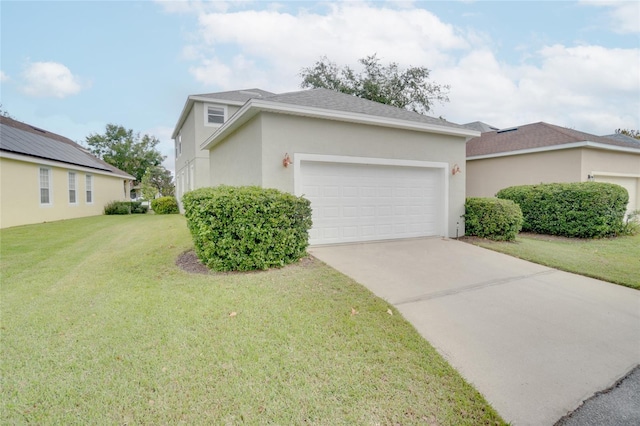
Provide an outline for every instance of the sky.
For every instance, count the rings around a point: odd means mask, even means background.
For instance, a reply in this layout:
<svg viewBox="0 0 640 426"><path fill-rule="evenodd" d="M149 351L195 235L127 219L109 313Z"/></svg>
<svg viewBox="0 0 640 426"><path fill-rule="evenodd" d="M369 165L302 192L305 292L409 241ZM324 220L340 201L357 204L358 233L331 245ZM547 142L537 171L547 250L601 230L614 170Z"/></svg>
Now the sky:
<svg viewBox="0 0 640 426"><path fill-rule="evenodd" d="M610 134L619 128L640 129L640 2L612 1L342 1L333 2L291 1L0 1L0 104L13 118L62 135L82 144L90 134L102 134L109 123L158 137L167 169L174 170L172 133L188 95L222 91L258 88L279 93L300 90L300 72L324 56L337 63L358 69L358 59L375 53L384 65L394 61L402 68L421 66L430 68L432 82L450 85L449 103L436 104L429 114L462 124L478 120L503 128L543 121L598 135Z"/></svg>

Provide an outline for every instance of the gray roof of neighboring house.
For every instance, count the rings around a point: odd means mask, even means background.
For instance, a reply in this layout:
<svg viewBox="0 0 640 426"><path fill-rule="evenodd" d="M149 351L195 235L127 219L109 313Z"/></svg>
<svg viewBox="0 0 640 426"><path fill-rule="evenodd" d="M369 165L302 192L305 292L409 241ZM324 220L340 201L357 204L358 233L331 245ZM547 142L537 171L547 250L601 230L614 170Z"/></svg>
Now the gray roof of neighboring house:
<svg viewBox="0 0 640 426"><path fill-rule="evenodd" d="M465 127L445 120L428 116L393 106L384 104L331 90L322 88L305 90L275 95L265 98L265 101L337 111L362 114L373 116L430 124L461 129L466 129Z"/></svg>
<svg viewBox="0 0 640 426"><path fill-rule="evenodd" d="M483 133L488 132L500 130L499 128L493 126L483 122L479 121L463 124L463 126L470 129L479 131Z"/></svg>
<svg viewBox="0 0 640 426"><path fill-rule="evenodd" d="M511 152L556 146L580 142L589 142L618 147L636 149L640 151L640 145L633 142L598 136L542 122L490 132L484 133L480 136L467 141L467 157L471 157Z"/></svg>
<svg viewBox="0 0 640 426"><path fill-rule="evenodd" d="M213 100L223 100L235 102L241 102L243 103L253 98L266 98L276 94L260 89L255 88L251 89L247 89L212 93L194 95L192 96L203 98L210 98Z"/></svg>
<svg viewBox="0 0 640 426"><path fill-rule="evenodd" d="M56 161L72 165L81 166L106 172L133 179L129 174L101 160L90 153L84 148L67 138L6 117L0 117L0 150L7 152L48 160Z"/></svg>
<svg viewBox="0 0 640 426"><path fill-rule="evenodd" d="M603 136L604 138L613 139L619 141L631 143L636 144L640 147L640 139L637 139L627 135L618 133L614 133L616 134L612 134Z"/></svg>

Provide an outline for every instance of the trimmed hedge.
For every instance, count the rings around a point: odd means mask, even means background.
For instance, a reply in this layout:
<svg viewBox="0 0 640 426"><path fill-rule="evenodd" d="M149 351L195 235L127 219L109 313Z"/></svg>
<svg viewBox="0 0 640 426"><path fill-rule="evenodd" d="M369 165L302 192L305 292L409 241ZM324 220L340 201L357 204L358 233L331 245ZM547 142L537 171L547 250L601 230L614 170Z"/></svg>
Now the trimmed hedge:
<svg viewBox="0 0 640 426"><path fill-rule="evenodd" d="M512 201L493 198L476 198L472 197L466 199L465 208L465 227L466 235L475 236L502 241L513 241L521 229L523 222L523 215L519 206Z"/></svg>
<svg viewBox="0 0 640 426"><path fill-rule="evenodd" d="M175 197L166 196L155 199L151 201L151 209L157 214L179 214L179 208Z"/></svg>
<svg viewBox="0 0 640 426"><path fill-rule="evenodd" d="M518 204L522 210L524 216L523 231L544 234L583 238L603 237L617 235L623 232L624 228L623 220L628 202L628 192L622 187L615 184L596 182L584 182L580 183L558 183L520 186L514 186L500 190L497 195L498 198L511 200Z"/></svg>
<svg viewBox="0 0 640 426"><path fill-rule="evenodd" d="M104 206L104 215L117 215L140 214L146 214L148 210L148 206L143 206L141 202L133 202L113 201Z"/></svg>
<svg viewBox="0 0 640 426"><path fill-rule="evenodd" d="M182 199L188 226L193 238L196 252L201 261L211 269L219 271L244 271L280 267L296 261L305 256L308 243L308 230L312 227L310 202L306 199L276 190L250 186L241 187L219 186L214 188L203 188L185 193Z"/></svg>

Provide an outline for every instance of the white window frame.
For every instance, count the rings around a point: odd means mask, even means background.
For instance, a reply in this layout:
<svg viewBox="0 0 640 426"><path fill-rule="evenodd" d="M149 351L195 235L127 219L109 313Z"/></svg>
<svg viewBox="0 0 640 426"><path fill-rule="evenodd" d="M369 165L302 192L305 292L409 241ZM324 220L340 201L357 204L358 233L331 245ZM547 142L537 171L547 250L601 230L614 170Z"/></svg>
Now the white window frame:
<svg viewBox="0 0 640 426"><path fill-rule="evenodd" d="M176 158L178 158L182 153L181 130L177 136L175 141L176 145Z"/></svg>
<svg viewBox="0 0 640 426"><path fill-rule="evenodd" d="M226 106L222 105L212 104L204 104L204 125L210 127L219 127L223 125L227 120L228 111ZM209 108L214 108L222 111L222 123L215 123L209 122Z"/></svg>
<svg viewBox="0 0 640 426"><path fill-rule="evenodd" d="M68 171L68 200L69 204L74 205L78 205L78 186L77 173L74 171ZM72 196L73 193L73 198Z"/></svg>
<svg viewBox="0 0 640 426"><path fill-rule="evenodd" d="M40 166L38 169L39 195L40 206L49 206L53 205L53 196L52 185L53 181L52 170L48 167ZM43 190L47 189L47 193L48 201L43 203ZM43 171L46 171L46 188L43 184Z"/></svg>
<svg viewBox="0 0 640 426"><path fill-rule="evenodd" d="M89 174L85 174L85 203L88 204L93 204L93 175Z"/></svg>

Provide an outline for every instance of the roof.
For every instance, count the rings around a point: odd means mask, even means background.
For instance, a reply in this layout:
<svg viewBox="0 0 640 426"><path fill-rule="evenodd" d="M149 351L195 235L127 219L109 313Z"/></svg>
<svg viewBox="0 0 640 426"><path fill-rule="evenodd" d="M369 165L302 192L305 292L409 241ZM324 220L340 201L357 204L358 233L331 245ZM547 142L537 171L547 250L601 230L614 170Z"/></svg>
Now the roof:
<svg viewBox="0 0 640 426"><path fill-rule="evenodd" d="M261 98L252 98L200 146L203 149L210 148L247 121L259 112L264 111L327 119L380 126L406 129L458 136L467 138L478 136L479 132L464 127L460 125L400 108L368 100L328 89L319 88L287 93Z"/></svg>
<svg viewBox="0 0 640 426"><path fill-rule="evenodd" d="M496 127L480 121L476 121L469 123L463 124L463 126L470 129L479 131L483 133L488 132L500 130L500 129Z"/></svg>
<svg viewBox="0 0 640 426"><path fill-rule="evenodd" d="M265 98L275 94L255 87L250 89L246 89L193 95L188 96L182 111L174 129L172 136L173 139L175 139L179 130L182 126L194 104L197 101L219 103L230 105L242 106L249 100L255 98Z"/></svg>
<svg viewBox="0 0 640 426"><path fill-rule="evenodd" d="M605 138L612 139L616 140L635 144L639 146L640 146L640 139L637 139L627 135L619 133L614 133L616 134L612 134L603 136Z"/></svg>
<svg viewBox="0 0 640 426"><path fill-rule="evenodd" d="M39 159L59 162L71 165L85 167L106 173L120 176L129 179L134 179L134 177L96 157L80 145L63 136L2 116L0 120L0 151L27 156Z"/></svg>
<svg viewBox="0 0 640 426"><path fill-rule="evenodd" d="M268 97L266 100L270 102L310 107L335 111L340 111L415 122L433 124L441 126L450 127L461 129L466 129L464 126L452 123L442 119L432 117L404 109L365 99L352 95L346 94L332 90L323 88L292 92Z"/></svg>
<svg viewBox="0 0 640 426"><path fill-rule="evenodd" d="M276 95L271 92L256 88L251 89L247 89L231 91L211 93L205 94L196 95L192 95L193 97L198 98L207 98L213 100L221 100L225 101L238 102L243 104L250 99L255 98L265 98L269 96Z"/></svg>
<svg viewBox="0 0 640 426"><path fill-rule="evenodd" d="M478 157L490 157L556 149L582 147L591 147L640 153L640 144L634 142L606 137L598 136L551 124L540 122L531 124L484 133L479 137L473 138L467 142L467 158Z"/></svg>

